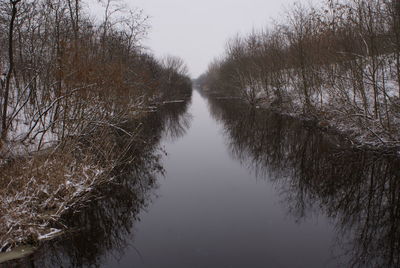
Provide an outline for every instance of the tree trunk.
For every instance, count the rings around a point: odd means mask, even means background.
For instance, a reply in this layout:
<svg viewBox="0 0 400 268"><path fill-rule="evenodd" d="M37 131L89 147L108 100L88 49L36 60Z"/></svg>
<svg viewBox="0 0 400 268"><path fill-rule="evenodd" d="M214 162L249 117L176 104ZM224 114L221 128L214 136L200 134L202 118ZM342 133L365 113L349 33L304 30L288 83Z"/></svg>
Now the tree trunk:
<svg viewBox="0 0 400 268"><path fill-rule="evenodd" d="M8 51L9 61L9 69L6 76L4 95L3 102L2 123L1 138L4 139L6 138L8 130L7 117L7 113L9 97L10 85L11 78L13 71L14 66L13 51L13 39L14 23L16 18L17 12L17 4L22 0L10 0L10 4L12 5L12 9L11 18L9 26L9 41L8 45L9 45Z"/></svg>

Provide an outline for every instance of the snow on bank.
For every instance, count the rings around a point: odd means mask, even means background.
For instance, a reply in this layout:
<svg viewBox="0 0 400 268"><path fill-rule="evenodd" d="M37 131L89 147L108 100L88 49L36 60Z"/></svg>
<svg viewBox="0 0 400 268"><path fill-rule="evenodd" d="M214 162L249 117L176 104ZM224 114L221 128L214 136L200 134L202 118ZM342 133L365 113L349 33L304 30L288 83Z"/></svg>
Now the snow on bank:
<svg viewBox="0 0 400 268"><path fill-rule="evenodd" d="M357 146L365 146L377 148L400 148L400 112L399 85L394 77L377 76L376 88L369 82L368 78L363 78L364 90L362 95L353 88L353 82L349 73L344 73L336 83L330 83L331 77L327 74L320 73L322 83L308 89L309 95L308 105L301 88L301 78L290 72L284 79L286 83L279 89L269 84L269 94L264 86L257 83L256 86L248 85L242 85L243 89L239 90L243 99L256 106L275 109L284 114L314 120L320 127L334 129L344 134ZM280 100L276 95L276 91L281 95ZM250 102L249 96L254 98ZM392 67L388 65L388 70Z"/></svg>
<svg viewBox="0 0 400 268"><path fill-rule="evenodd" d="M89 161L78 162L62 155L56 155L50 160L45 157L12 163L19 171L12 167L8 171L3 167L2 171L6 172L2 178L3 182L8 181L8 184L0 190L0 207L1 211L0 226L0 252L5 251L22 242L27 241L34 241L46 239L57 234L62 231L63 226L59 224L60 217L69 209L75 206L84 204L90 197L89 193L93 190L94 187L109 179L106 173L107 169L95 164L88 165ZM52 225L59 226L53 229Z"/></svg>

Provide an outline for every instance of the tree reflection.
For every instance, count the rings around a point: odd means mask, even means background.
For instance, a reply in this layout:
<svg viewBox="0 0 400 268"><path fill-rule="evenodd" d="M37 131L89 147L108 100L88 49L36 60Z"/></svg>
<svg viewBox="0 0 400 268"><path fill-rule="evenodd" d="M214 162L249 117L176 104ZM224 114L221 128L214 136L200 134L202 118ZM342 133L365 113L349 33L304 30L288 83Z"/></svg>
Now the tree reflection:
<svg viewBox="0 0 400 268"><path fill-rule="evenodd" d="M161 163L162 151L159 144L162 138L177 138L185 134L190 125L190 115L186 114L190 103L191 95L187 95L182 103L173 103L162 105L157 112L150 112L144 120L136 119L126 123L125 129L133 128L140 125L140 136L135 139L135 145L130 148L129 152L124 154L127 159L126 164L117 168L112 175L116 178L111 183L97 189L92 199L84 206L64 217L64 224L69 227L69 232L58 239L45 243L33 256L7 264L13 267L19 265L26 267L69 267L98 266L111 255L115 258L122 256L130 241L134 240L134 224L140 220L139 213L146 208L154 196L154 190L157 186L157 178L164 173ZM127 138L124 133L117 133L117 139L123 140ZM123 151L124 147L117 149Z"/></svg>
<svg viewBox="0 0 400 268"><path fill-rule="evenodd" d="M185 135L187 129L189 129L192 118L191 114L187 112L188 108L191 104L191 96L186 96L187 100L181 103L167 103L160 109L159 114L163 116L162 120L164 132L163 133L164 137L171 138L169 139L175 140Z"/></svg>
<svg viewBox="0 0 400 268"><path fill-rule="evenodd" d="M223 124L232 156L256 173L259 178L268 178L279 187L292 215L299 220L304 219L316 210L325 214L334 219L339 239L338 240L345 253L338 258L349 259L348 267L396 267L400 265L400 161L397 157L375 152L351 149L340 136L321 131L310 123L258 109L249 110L243 103L235 100L225 100L209 97L209 106L214 118Z"/></svg>

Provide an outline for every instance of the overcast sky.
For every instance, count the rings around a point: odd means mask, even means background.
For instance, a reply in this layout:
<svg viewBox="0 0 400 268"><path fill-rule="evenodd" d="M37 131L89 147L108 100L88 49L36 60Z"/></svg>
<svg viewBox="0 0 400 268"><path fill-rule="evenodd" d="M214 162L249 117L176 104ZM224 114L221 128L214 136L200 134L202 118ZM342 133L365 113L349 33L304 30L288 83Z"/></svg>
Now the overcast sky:
<svg viewBox="0 0 400 268"><path fill-rule="evenodd" d="M295 2L294 0L177 0L124 0L129 6L142 8L146 14L150 16L150 21L151 29L149 33L148 38L144 43L158 57L168 54L179 56L186 62L189 68L191 76L195 78L205 71L208 65L213 58L222 54L226 42L228 38L232 37L237 33L249 33L254 28L259 29L267 25L271 22L271 18L278 19L282 16L284 10Z"/></svg>

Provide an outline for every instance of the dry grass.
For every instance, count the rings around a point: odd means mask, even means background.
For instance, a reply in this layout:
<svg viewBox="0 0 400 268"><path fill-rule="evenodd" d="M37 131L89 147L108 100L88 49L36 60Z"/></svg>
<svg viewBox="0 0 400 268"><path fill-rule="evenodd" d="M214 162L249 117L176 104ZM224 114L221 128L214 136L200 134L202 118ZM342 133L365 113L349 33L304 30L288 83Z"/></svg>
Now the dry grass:
<svg viewBox="0 0 400 268"><path fill-rule="evenodd" d="M0 251L6 251L21 243L34 243L60 231L64 228L60 222L60 218L67 210L81 206L90 199L92 190L101 184L112 180L110 173L122 160L125 150L132 144L133 138L125 137L124 145L120 144L117 133L109 127L102 127L93 135L71 139L56 148L52 148L40 153L6 161L0 167Z"/></svg>

